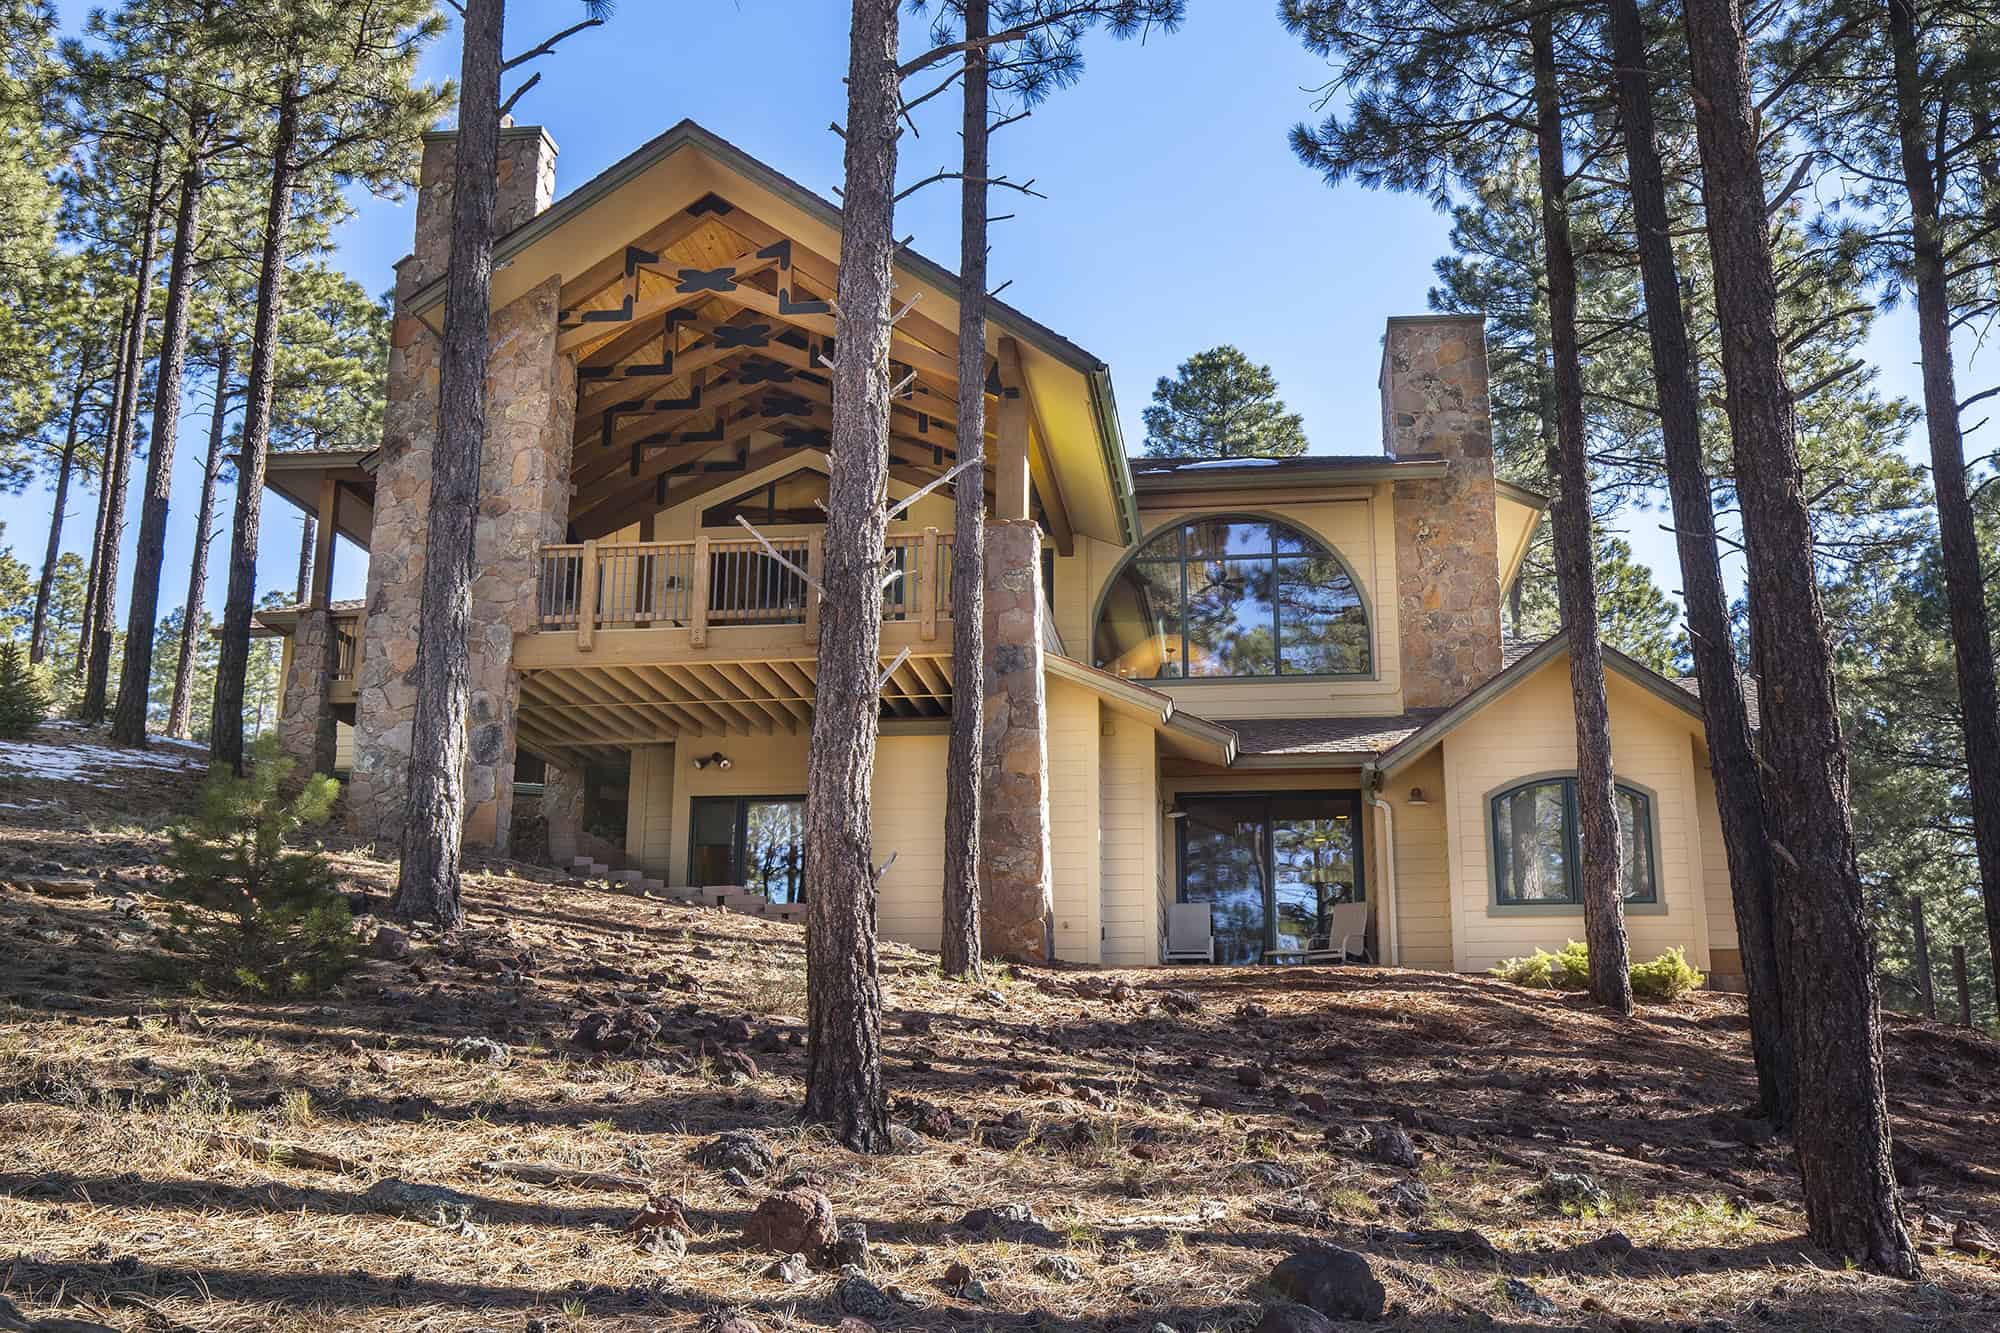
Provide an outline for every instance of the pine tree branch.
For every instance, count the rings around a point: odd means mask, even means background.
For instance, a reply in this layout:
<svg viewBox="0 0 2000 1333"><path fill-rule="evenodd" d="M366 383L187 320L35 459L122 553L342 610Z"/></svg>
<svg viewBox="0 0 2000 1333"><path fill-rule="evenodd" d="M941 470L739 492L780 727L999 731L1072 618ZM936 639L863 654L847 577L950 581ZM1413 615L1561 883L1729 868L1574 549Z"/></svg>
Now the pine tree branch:
<svg viewBox="0 0 2000 1333"><path fill-rule="evenodd" d="M553 52L557 44L576 33L602 25L605 21L602 17L590 16L552 35L536 46L515 56L503 60L500 68L503 72Z"/></svg>

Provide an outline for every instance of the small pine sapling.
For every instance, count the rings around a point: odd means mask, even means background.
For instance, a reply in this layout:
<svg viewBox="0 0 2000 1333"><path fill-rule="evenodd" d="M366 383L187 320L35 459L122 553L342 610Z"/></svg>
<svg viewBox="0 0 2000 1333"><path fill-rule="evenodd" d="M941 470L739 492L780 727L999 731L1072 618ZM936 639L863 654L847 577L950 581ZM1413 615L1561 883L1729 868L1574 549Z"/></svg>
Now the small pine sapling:
<svg viewBox="0 0 2000 1333"><path fill-rule="evenodd" d="M256 742L249 776L240 778L222 768L208 780L194 819L171 832L171 846L162 861L175 876L160 892L173 901L171 942L187 962L176 959L167 970L196 985L274 997L311 994L329 987L354 961L355 946L347 903L319 852L287 848L300 829L325 820L338 793L338 784L329 775L314 775L292 794L287 781L294 765L269 735Z"/></svg>
<svg viewBox="0 0 2000 1333"><path fill-rule="evenodd" d="M0 738L17 739L24 737L45 719L51 707L51 697L38 669L29 663L28 656L19 643L9 640L0 643Z"/></svg>

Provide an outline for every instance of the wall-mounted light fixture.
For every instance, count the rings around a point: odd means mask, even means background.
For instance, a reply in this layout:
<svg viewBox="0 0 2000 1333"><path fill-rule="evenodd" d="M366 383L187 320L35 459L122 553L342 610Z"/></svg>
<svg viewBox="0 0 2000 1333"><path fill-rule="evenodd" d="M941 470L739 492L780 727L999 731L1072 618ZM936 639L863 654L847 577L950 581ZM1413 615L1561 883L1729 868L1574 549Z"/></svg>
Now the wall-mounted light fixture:
<svg viewBox="0 0 2000 1333"><path fill-rule="evenodd" d="M731 768L733 762L725 755L719 751L704 757L698 757L693 761L695 767L699 770L712 766L725 771Z"/></svg>
<svg viewBox="0 0 2000 1333"><path fill-rule="evenodd" d="M1413 806L1427 806L1429 802L1422 788L1413 786L1410 790L1407 799L1407 804Z"/></svg>

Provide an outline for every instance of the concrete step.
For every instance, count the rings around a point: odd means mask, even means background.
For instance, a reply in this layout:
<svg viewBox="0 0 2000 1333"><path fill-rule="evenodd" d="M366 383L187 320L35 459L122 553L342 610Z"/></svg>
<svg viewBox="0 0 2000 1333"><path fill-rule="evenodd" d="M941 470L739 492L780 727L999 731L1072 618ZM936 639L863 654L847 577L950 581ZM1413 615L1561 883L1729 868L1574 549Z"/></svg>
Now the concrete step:
<svg viewBox="0 0 2000 1333"><path fill-rule="evenodd" d="M643 871L629 869L617 869L608 871L608 878L613 881L630 885L636 885L644 878Z"/></svg>
<svg viewBox="0 0 2000 1333"><path fill-rule="evenodd" d="M587 855L578 855L573 857L570 864L572 869L587 870L594 866L593 858Z"/></svg>
<svg viewBox="0 0 2000 1333"><path fill-rule="evenodd" d="M664 880L652 877L643 877L638 880L638 886L642 891L651 892L658 892L666 888Z"/></svg>

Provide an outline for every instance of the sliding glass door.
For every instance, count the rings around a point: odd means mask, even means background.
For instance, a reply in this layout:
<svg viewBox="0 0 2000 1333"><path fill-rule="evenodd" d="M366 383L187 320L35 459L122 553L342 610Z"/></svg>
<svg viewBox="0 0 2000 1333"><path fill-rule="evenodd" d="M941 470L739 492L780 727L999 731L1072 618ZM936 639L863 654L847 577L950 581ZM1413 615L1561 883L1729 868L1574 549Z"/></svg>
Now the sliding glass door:
<svg viewBox="0 0 2000 1333"><path fill-rule="evenodd" d="M1360 801L1357 792L1319 792L1184 794L1179 801L1180 902L1210 902L1218 963L1245 963L1306 951L1313 937L1326 933L1334 905L1365 900L1360 830Z"/></svg>
<svg viewBox="0 0 2000 1333"><path fill-rule="evenodd" d="M773 904L803 902L803 796L773 797L700 797L692 799L689 883L694 886L741 886L766 895Z"/></svg>

